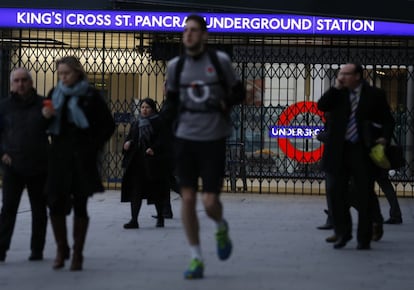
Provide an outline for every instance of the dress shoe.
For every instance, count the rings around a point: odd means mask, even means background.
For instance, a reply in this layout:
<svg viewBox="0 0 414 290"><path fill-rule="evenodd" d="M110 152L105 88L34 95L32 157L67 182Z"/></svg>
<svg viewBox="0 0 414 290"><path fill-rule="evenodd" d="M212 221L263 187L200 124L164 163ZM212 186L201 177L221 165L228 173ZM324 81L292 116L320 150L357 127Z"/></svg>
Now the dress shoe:
<svg viewBox="0 0 414 290"><path fill-rule="evenodd" d="M126 229L138 229L139 227L139 226L138 222L134 221L131 221L129 222L123 225L125 226L122 226Z"/></svg>
<svg viewBox="0 0 414 290"><path fill-rule="evenodd" d="M390 217L389 219L384 222L384 224L402 224L402 218L400 217Z"/></svg>
<svg viewBox="0 0 414 290"><path fill-rule="evenodd" d="M156 226L157 228L161 228L162 227L163 229L164 225L164 219L163 218L161 219L157 219Z"/></svg>
<svg viewBox="0 0 414 290"><path fill-rule="evenodd" d="M325 223L325 224L322 225L317 227L317 229L324 230L334 229L333 228L333 224L332 224L329 212L326 208L324 211L324 212L328 217Z"/></svg>
<svg viewBox="0 0 414 290"><path fill-rule="evenodd" d="M346 246L347 243L352 239L352 235L348 234L350 235L345 235L341 237L338 236L338 237L337 241L333 244L334 249L340 249Z"/></svg>
<svg viewBox="0 0 414 290"><path fill-rule="evenodd" d="M335 234L333 234L333 235L326 238L325 241L329 243L335 243L338 239L337 235Z"/></svg>
<svg viewBox="0 0 414 290"><path fill-rule="evenodd" d="M6 253L4 252L0 252L0 262L4 262L6 258Z"/></svg>
<svg viewBox="0 0 414 290"><path fill-rule="evenodd" d="M173 217L172 213L170 214L163 214L163 217L166 219L172 219ZM156 215L152 215L153 218L157 219L159 217Z"/></svg>
<svg viewBox="0 0 414 290"><path fill-rule="evenodd" d="M358 243L357 246L357 248L355 249L360 250L370 250L371 248L369 243Z"/></svg>
<svg viewBox="0 0 414 290"><path fill-rule="evenodd" d="M322 225L317 227L317 229L322 230L328 230L333 229L333 225L331 224L325 223L327 224Z"/></svg>
<svg viewBox="0 0 414 290"><path fill-rule="evenodd" d="M30 261L38 261L43 260L43 255L42 253L32 252L28 259Z"/></svg>
<svg viewBox="0 0 414 290"><path fill-rule="evenodd" d="M378 241L382 238L384 233L383 228L383 227L382 223L374 223L373 225L372 236L371 240L374 241Z"/></svg>

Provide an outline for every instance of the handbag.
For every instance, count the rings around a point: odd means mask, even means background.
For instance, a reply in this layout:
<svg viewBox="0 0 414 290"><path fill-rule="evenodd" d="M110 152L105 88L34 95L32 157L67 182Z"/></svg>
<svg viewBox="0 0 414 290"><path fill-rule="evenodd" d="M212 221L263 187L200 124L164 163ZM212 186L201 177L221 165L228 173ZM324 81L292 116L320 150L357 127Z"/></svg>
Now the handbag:
<svg viewBox="0 0 414 290"><path fill-rule="evenodd" d="M406 162L404 156L404 152L402 147L398 142L394 134L392 137L393 141L394 139L395 144L391 144L385 148L385 154L390 163L390 169L398 169L405 166Z"/></svg>

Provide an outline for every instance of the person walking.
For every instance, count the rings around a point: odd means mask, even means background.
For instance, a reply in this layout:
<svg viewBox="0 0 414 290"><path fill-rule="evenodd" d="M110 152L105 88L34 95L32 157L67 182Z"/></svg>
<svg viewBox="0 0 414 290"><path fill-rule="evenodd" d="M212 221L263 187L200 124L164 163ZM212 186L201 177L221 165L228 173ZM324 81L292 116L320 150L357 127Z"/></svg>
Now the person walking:
<svg viewBox="0 0 414 290"><path fill-rule="evenodd" d="M83 250L89 223L87 204L88 198L97 192L103 192L104 190L98 166L98 159L104 145L114 132L115 124L113 117L105 101L97 89L91 86L87 80L87 76L78 58L71 56L66 56L56 62L58 76L59 80L56 86L49 92L48 97L52 104L44 106L42 110L43 116L49 120L48 131L51 137L50 154L48 169L48 176L45 189L48 201L51 222L57 246L57 254L52 268L57 269L64 267L64 261L69 258L70 254L67 237L66 216L70 214L72 207L74 216L73 227L73 252L70 270L75 271L83 270Z"/></svg>
<svg viewBox="0 0 414 290"><path fill-rule="evenodd" d="M389 218L383 222L385 224L402 224L403 220L402 219L402 214L397 196L394 186L393 186L389 177L388 170L378 167L377 166L375 173L375 179L378 184L380 188L383 192L388 202L390 207L389 212Z"/></svg>
<svg viewBox="0 0 414 290"><path fill-rule="evenodd" d="M376 191L372 191L370 199L372 211L372 220L373 224L372 229L372 236L371 240L375 241L379 241L382 237L384 232L383 229L383 224L384 222L380 207L378 198L375 192ZM328 216L325 224L317 228L319 229L333 229L332 206L332 202L331 197L333 193L332 190L333 178L335 177L329 170L325 172L326 195L327 203L327 210L325 211ZM358 205L356 196L358 195L358 191L355 188L354 183L351 179L349 186L349 206L353 207L358 210ZM329 132L329 112L325 112L325 126L324 130L319 133L317 137L318 140L325 143L329 140L330 133ZM335 233L324 240L329 243L335 243L338 239ZM326 151L324 151L321 164L323 169L326 162ZM376 165L374 169L379 169Z"/></svg>
<svg viewBox="0 0 414 290"><path fill-rule="evenodd" d="M220 195L224 176L226 139L231 133L231 124L229 113L233 105L240 103L245 97L244 87L236 75L229 57L224 52L207 49L206 42L208 38L207 24L203 17L196 15L190 15L186 18L183 36L185 54L169 61L167 68L167 96L161 113L167 124L172 124L176 119L175 142L176 170L179 182L182 199L181 217L190 248L191 258L190 265L184 273L184 279L196 279L203 278L204 272L203 259L200 244L199 223L196 211L198 184L199 176L202 182L202 201L207 214L216 224L217 253L220 260L225 260L230 257L232 250L232 244L229 234L229 224L223 216L223 205L220 199Z"/></svg>
<svg viewBox="0 0 414 290"><path fill-rule="evenodd" d="M169 143L166 127L160 120L156 104L154 100L150 98L144 98L140 104L140 114L138 120L131 125L131 129L123 146L124 159L123 162L125 170L122 180L121 191L121 202L130 202L131 212L131 219L128 223L124 224L124 229L134 229L139 228L138 217L143 199L147 199L148 204L154 204L157 212L157 218L156 227L164 227L164 206L166 198L169 198L170 188L170 177L168 149Z"/></svg>
<svg viewBox="0 0 414 290"><path fill-rule="evenodd" d="M342 66L335 81L335 85L327 90L318 101L318 109L324 112L330 112L330 134L325 145L326 154L325 170L333 174L332 183L332 212L334 223L334 230L338 240L334 244L335 249L343 248L352 238L352 224L350 210L350 194L349 185L351 179L358 193L355 197L355 205L358 210L357 249L362 250L367 250L371 248L370 244L372 236L373 213L374 181L374 164L370 158L369 153L374 144L386 144L390 141L395 123L393 118L383 90L369 85L363 78L363 69L361 65L354 63L348 63ZM367 124L373 122L381 125L383 129L380 135L373 139L367 137L372 136L371 132L367 132Z"/></svg>
<svg viewBox="0 0 414 290"><path fill-rule="evenodd" d="M11 95L0 102L0 154L3 171L2 196L2 207L0 215L0 261L5 261L7 252L10 246L18 209L24 188L27 188L28 195L31 208L32 224L30 261L42 260L47 228L47 211L46 200L43 192L47 170L47 154L48 138L46 132L46 122L41 113L43 97L37 94L33 86L33 82L30 72L24 68L15 68L10 75Z"/></svg>
<svg viewBox="0 0 414 290"><path fill-rule="evenodd" d="M325 212L327 216L325 224L318 226L317 229L324 230L328 230L333 229L332 206L331 198L331 194L332 188L331 190L332 181L331 183L332 178L331 174L329 172L325 172L325 192L327 208L327 209L323 211ZM329 111L324 114L325 119L324 128L316 137L317 140L323 143L327 142L329 134ZM325 157L324 155L325 151L323 152L321 163L321 168L324 169Z"/></svg>

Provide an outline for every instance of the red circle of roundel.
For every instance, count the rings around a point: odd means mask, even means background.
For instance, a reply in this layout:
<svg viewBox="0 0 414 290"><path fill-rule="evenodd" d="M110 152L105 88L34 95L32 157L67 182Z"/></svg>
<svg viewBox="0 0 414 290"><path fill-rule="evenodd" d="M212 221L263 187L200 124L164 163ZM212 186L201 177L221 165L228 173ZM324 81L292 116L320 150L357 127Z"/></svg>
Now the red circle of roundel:
<svg viewBox="0 0 414 290"><path fill-rule="evenodd" d="M323 150L323 144L318 148L312 151L303 151L296 148L291 142L288 138L278 138L277 140L279 148L283 151L286 156L297 161L301 163L314 163L320 160L322 156ZM295 117L301 113L311 113L319 116L324 119L323 113L317 109L317 103L310 101L302 101L294 104L286 108L281 114L277 123L277 125L288 126L291 120Z"/></svg>

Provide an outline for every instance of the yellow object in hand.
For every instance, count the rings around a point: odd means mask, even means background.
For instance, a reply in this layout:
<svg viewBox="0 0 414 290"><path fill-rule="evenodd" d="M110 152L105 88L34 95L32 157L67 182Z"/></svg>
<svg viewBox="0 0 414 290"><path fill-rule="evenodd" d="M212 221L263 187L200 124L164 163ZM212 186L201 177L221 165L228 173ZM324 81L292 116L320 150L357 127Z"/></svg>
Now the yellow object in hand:
<svg viewBox="0 0 414 290"><path fill-rule="evenodd" d="M373 162L378 166L384 169L389 169L390 167L391 166L389 161L385 154L385 146L381 144L377 144L371 148L369 155Z"/></svg>

